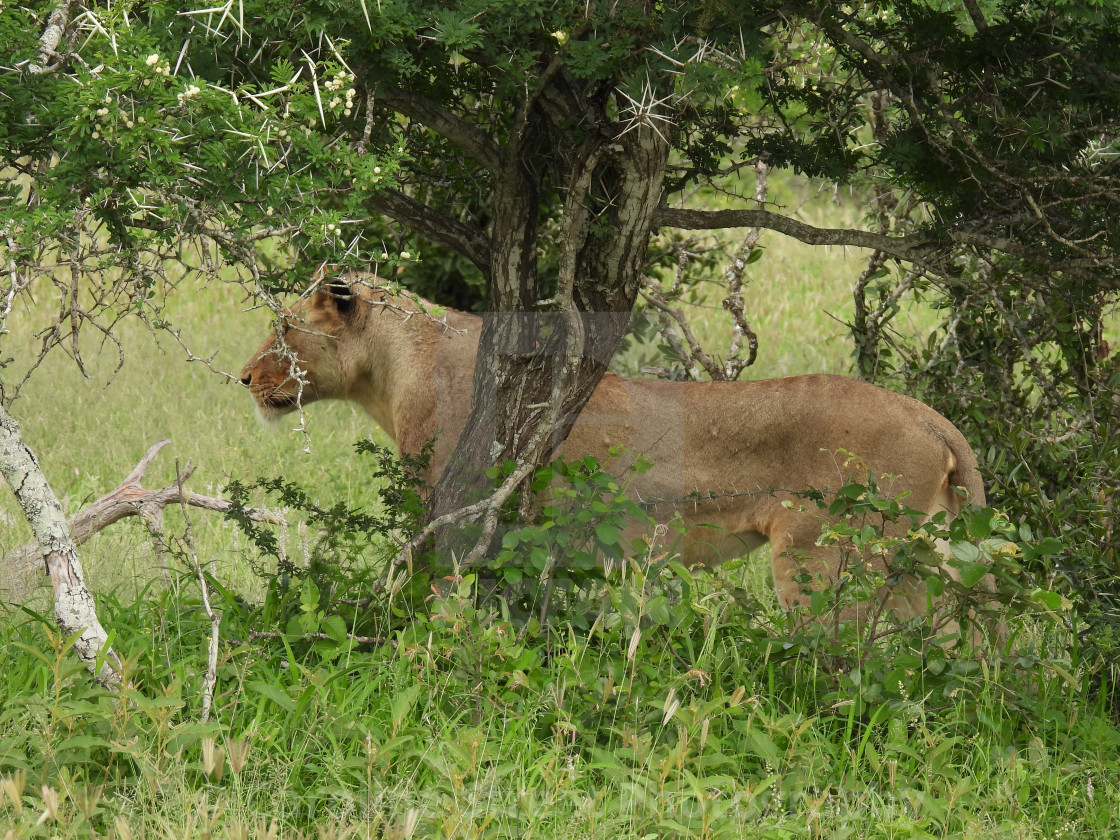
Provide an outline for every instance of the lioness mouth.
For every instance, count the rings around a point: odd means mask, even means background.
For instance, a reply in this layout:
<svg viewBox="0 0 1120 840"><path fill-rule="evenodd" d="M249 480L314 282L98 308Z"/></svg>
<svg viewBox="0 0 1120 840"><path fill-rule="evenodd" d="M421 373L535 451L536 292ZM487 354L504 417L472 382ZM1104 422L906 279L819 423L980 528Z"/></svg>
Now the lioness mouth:
<svg viewBox="0 0 1120 840"><path fill-rule="evenodd" d="M294 396L274 396L264 399L265 403L271 407L278 408L292 408L297 407L299 401Z"/></svg>
<svg viewBox="0 0 1120 840"><path fill-rule="evenodd" d="M259 398L259 401L264 405L270 408L281 409L295 409L299 407L300 400L293 394L281 392L276 392Z"/></svg>

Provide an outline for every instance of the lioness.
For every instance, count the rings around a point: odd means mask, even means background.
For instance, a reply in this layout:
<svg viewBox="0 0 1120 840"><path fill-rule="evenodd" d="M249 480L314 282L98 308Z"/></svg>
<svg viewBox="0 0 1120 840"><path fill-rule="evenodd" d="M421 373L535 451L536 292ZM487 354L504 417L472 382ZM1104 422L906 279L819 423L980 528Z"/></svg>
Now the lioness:
<svg viewBox="0 0 1120 840"><path fill-rule="evenodd" d="M974 454L959 431L936 411L909 397L841 376L811 375L752 382L674 382L607 375L601 381L562 448L566 459L591 454L606 465L612 443L651 457L654 467L633 480L632 493L641 500L661 500L653 514L665 522L679 512L685 526L682 547L684 561L691 566L714 565L770 541L776 596L787 609L802 597L802 587L794 578L803 567L814 579L835 580L840 562L836 548L817 546L823 517L811 503L807 508L790 491L837 489L851 476L865 480L869 469L888 494L908 493L906 504L929 514L960 511L963 496L982 505L985 495ZM427 441L436 438L430 476L434 482L447 463L468 414L481 318L449 309L444 324L422 313L415 300L363 282L320 290L291 310L284 334L288 352L270 337L240 374L265 420L273 420L319 399L346 399L361 405L405 453L418 453ZM906 617L926 612L925 586L885 587L886 607ZM859 463L850 467L840 453L860 455ZM294 378L293 353L303 374Z"/></svg>

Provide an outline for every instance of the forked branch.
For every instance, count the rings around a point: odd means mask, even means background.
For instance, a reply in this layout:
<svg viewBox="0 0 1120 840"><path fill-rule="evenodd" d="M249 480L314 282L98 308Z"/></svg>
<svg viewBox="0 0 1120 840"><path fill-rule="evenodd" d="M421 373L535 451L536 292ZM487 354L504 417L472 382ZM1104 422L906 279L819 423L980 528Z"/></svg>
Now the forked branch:
<svg viewBox="0 0 1120 840"><path fill-rule="evenodd" d="M145 455L118 487L86 507L69 521L70 538L75 546L81 545L94 535L117 521L130 516L141 516L157 538L162 524L162 510L168 505L181 504L222 513L233 507L230 500L192 493L181 487L195 469L189 464L179 473L174 484L158 490L148 490L142 487L142 480L153 459L170 441L164 438L152 445ZM9 576L6 597L16 601L21 600L33 586L42 582L32 576L41 568L42 556L38 544L30 544L8 553L6 563ZM264 509L248 509L247 514L253 521L283 524L283 519L278 513Z"/></svg>

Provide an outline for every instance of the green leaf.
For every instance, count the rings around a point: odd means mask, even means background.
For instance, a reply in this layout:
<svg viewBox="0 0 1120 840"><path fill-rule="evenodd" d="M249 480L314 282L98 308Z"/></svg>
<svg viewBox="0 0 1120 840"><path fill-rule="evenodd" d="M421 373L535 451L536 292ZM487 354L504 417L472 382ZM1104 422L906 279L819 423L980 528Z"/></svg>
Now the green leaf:
<svg viewBox="0 0 1120 840"><path fill-rule="evenodd" d="M302 581L300 594L301 608L306 611L312 611L318 608L320 595L318 588L314 581L309 576Z"/></svg>
<svg viewBox="0 0 1120 840"><path fill-rule="evenodd" d="M258 680L254 680L247 683L245 688L270 700L283 710L287 712L294 712L296 708L296 703L284 690L272 684Z"/></svg>
<svg viewBox="0 0 1120 840"><path fill-rule="evenodd" d="M619 540L619 532L617 527L607 522L600 522L595 529L597 539L601 542L607 545L616 545Z"/></svg>
<svg viewBox="0 0 1120 840"><path fill-rule="evenodd" d="M407 687L395 695L390 704L391 717L394 730L397 729L416 704L423 687L417 683Z"/></svg>
<svg viewBox="0 0 1120 840"><path fill-rule="evenodd" d="M1049 610L1056 612L1064 611L1069 606L1069 602L1059 593L1051 590L1039 589L1031 590L1031 596Z"/></svg>
<svg viewBox="0 0 1120 840"><path fill-rule="evenodd" d="M968 523L969 531L973 538L980 540L986 539L992 534L992 520L996 513L995 509L989 508L983 508L972 515L968 517Z"/></svg>
<svg viewBox="0 0 1120 840"><path fill-rule="evenodd" d="M818 590L814 590L810 597L810 610L813 615L820 616L827 612L828 604L825 594Z"/></svg>
<svg viewBox="0 0 1120 840"><path fill-rule="evenodd" d="M98 747L107 747L111 744L105 739L91 735L78 735L67 739L62 742L55 747L56 751L75 750L86 750Z"/></svg>
<svg viewBox="0 0 1120 840"><path fill-rule="evenodd" d="M965 563L975 563L981 558L981 551L977 546L970 542L961 540L950 543L950 549L954 557Z"/></svg>
<svg viewBox="0 0 1120 840"><path fill-rule="evenodd" d="M348 637L348 629L345 621L341 616L335 615L330 615L325 618L321 624L321 630L325 633L335 642L342 644L346 642Z"/></svg>
<svg viewBox="0 0 1120 840"><path fill-rule="evenodd" d="M1046 537L1037 544L1034 548L1035 554L1043 556L1050 556L1060 554L1064 549L1063 543L1058 539L1054 537Z"/></svg>
<svg viewBox="0 0 1120 840"><path fill-rule="evenodd" d="M989 570L985 564L977 562L961 562L958 567L960 572L960 583L967 588L971 588L985 578Z"/></svg>

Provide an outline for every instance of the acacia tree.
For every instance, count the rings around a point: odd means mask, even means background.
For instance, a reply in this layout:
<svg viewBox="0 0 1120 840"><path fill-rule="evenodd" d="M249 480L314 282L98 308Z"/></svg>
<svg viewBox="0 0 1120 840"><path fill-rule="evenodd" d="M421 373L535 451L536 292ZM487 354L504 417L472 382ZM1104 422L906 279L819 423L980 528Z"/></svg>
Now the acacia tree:
<svg viewBox="0 0 1120 840"><path fill-rule="evenodd" d="M252 291L278 307L277 293L305 284L315 263L396 269L422 249L427 264L448 254L479 277L487 299L471 415L453 461L433 494L433 515L449 515L469 502L488 466L511 461L519 465L502 486L507 492L562 439L625 334L655 233L740 227L771 230L815 244L861 246L874 254L856 286L859 370L874 377L889 315L907 287L932 285L951 302L964 300L980 266L999 266L990 283L1035 285L1070 309L1079 336L1116 288L1118 63L1116 12L1097 4L913 0L842 5L829 2L418 0L289 3L255 0L194 9L162 2L113 4L48 1L3 8L0 136L6 170L0 220L7 246L4 309L26 288L54 283L60 303L58 325L43 338L43 353L85 327L111 332L111 320L129 312L160 326L161 300L178 282L169 264L207 273L232 264ZM749 173L762 165L856 185L873 195L878 210L865 229L818 230L757 199ZM18 377L8 376L1 396L6 403L18 396ZM884 268L896 264L901 285L883 280ZM472 509L493 514L498 500Z"/></svg>

